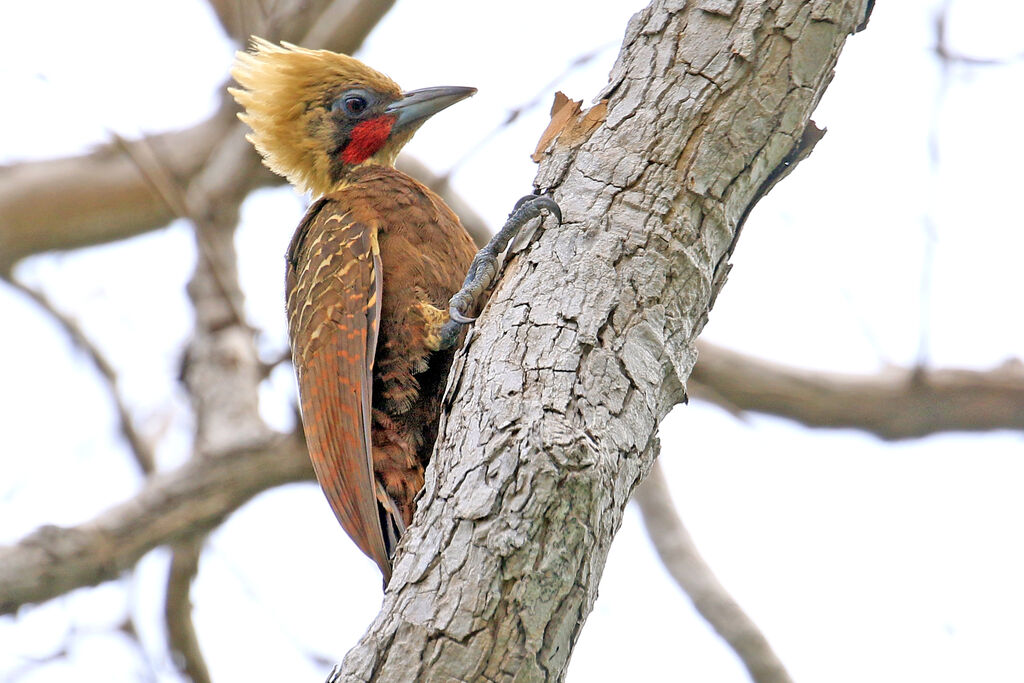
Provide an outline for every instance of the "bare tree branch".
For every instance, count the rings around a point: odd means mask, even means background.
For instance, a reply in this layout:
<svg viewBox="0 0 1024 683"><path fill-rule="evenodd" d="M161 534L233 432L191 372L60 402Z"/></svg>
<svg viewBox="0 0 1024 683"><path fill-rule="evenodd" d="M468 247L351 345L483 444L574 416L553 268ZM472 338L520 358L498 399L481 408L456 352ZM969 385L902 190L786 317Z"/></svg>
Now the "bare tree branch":
<svg viewBox="0 0 1024 683"><path fill-rule="evenodd" d="M75 319L59 310L43 292L33 289L11 277L5 277L6 282L34 302L62 328L74 344L84 351L104 381L118 417L120 428L136 463L144 474L151 474L155 468L155 456L149 443L138 431L129 409L119 393L117 373L113 365L93 342L88 337Z"/></svg>
<svg viewBox="0 0 1024 683"><path fill-rule="evenodd" d="M268 4L276 7L279 3L268 0L208 0L208 4L213 11L225 33L236 42L240 43L246 40L250 34L263 35L264 28L269 21L271 16Z"/></svg>
<svg viewBox="0 0 1024 683"><path fill-rule="evenodd" d="M355 53L361 46L365 38L383 17L394 6L394 0L337 0L328 4L325 8L309 26L299 41L303 46L313 48L322 47L349 54Z"/></svg>
<svg viewBox="0 0 1024 683"><path fill-rule="evenodd" d="M699 360L691 377L690 389L694 396L712 401L734 411L755 411L789 418L808 426L861 429L888 440L915 438L948 431L1024 430L1024 366L1016 361L988 371L945 369L936 370L891 368L874 375L852 375L794 368L748 356L706 343L700 343Z"/></svg>
<svg viewBox="0 0 1024 683"><path fill-rule="evenodd" d="M133 143L112 132L115 144L134 164L142 177L175 217L189 219L193 225L197 249L201 260L205 261L222 301L231 311L234 323L244 326L245 318L239 290L236 283L228 282L226 278L231 276L224 271L234 270L221 262L215 247L208 236L209 229L203 228L203 221L192 214L185 193L178 180L169 173L166 164L149 146L145 138Z"/></svg>
<svg viewBox="0 0 1024 683"><path fill-rule="evenodd" d="M139 163L140 172L152 181L161 196L184 217L191 219L200 257L187 289L195 314L195 328L186 352L183 379L195 413L196 427L192 460L215 457L243 443L267 437L268 430L258 413L258 393L262 370L251 331L243 320L244 303L238 275L234 238L242 196L228 184L212 184L223 192L218 196L209 194L205 182L212 168L222 169L225 157L240 166L244 163L229 144L218 149L204 169L196 175L186 192L166 174L158 158L152 170ZM192 581L198 570L205 533L171 544L172 557L165 599L165 615L169 650L177 668L195 683L209 683L210 677L193 625L190 592ZM192 213L198 203L201 213ZM244 172L243 167L228 171Z"/></svg>
<svg viewBox="0 0 1024 683"><path fill-rule="evenodd" d="M634 499L639 505L647 532L665 567L680 587L690 598L698 611L738 655L755 683L789 683L791 679L763 634L721 584L701 556L673 505L667 483L660 465L656 462L645 480L635 492Z"/></svg>
<svg viewBox="0 0 1024 683"><path fill-rule="evenodd" d="M0 614L11 613L24 604L45 601L79 587L93 585L116 578L120 573L131 568L140 557L157 546L189 539L210 530L259 492L278 485L313 478L304 442L296 436L280 436L218 458L193 459L175 471L153 476L134 498L112 507L94 519L76 527L62 528L50 525L38 529L13 546L0 547Z"/></svg>
<svg viewBox="0 0 1024 683"><path fill-rule="evenodd" d="M0 270L8 271L14 263L26 256L51 250L70 249L122 239L166 225L174 216L141 176L133 163L112 145L84 156L37 162L26 162L0 168ZM176 178L187 179L202 166L211 151L233 125L232 112L225 109L213 118L186 131L149 136L149 145L158 152ZM269 184L272 174L268 170L262 179Z"/></svg>
<svg viewBox="0 0 1024 683"><path fill-rule="evenodd" d="M89 155L60 160L24 163L0 168L0 250L0 269L8 269L21 258L46 251L70 249L118 240L162 227L179 214L140 172L136 161L116 152L117 142ZM229 132L234 124L214 118L186 131L158 135L125 143L134 148L149 148L177 182L188 183L207 161L206 157ZM442 194L477 241L484 244L492 232L487 224L469 204L423 163L406 155L399 158L398 167ZM239 192L247 193L259 187L283 184L283 179L262 168L250 147L240 145L241 149L255 158L250 172L237 180Z"/></svg>
<svg viewBox="0 0 1024 683"><path fill-rule="evenodd" d="M239 43L245 43L253 33L262 37L281 36L286 40L314 47L323 47L350 54L358 50L366 37L379 21L394 6L394 0L207 0L228 36Z"/></svg>
<svg viewBox="0 0 1024 683"><path fill-rule="evenodd" d="M113 144L83 156L36 162L24 162L0 168L0 271L8 273L13 265L26 256L51 250L70 249L122 239L164 226L176 216L139 172L136 164ZM221 87L222 105L214 117L187 130L145 137L144 146L154 151L180 186L189 187L194 175L207 165L212 151L232 143L252 162L246 172L234 177L222 177L219 182L234 185L241 199L255 188L284 182L262 166L254 150L243 140L245 127L235 120L236 106ZM375 0L289 0L284 4L274 3L270 24L280 26L266 37L300 42L307 34L322 42L306 42L307 47L326 47L347 53L356 51L372 28L394 3Z"/></svg>
<svg viewBox="0 0 1024 683"><path fill-rule="evenodd" d="M962 53L955 50L950 46L948 34L949 14L953 3L949 0L945 0L940 8L936 10L933 20L933 29L935 36L935 42L932 48L941 65L944 72L948 72L949 67L954 64L960 64L978 67L1001 66L1024 59L1024 52L1007 59L999 59L979 57Z"/></svg>
<svg viewBox="0 0 1024 683"><path fill-rule="evenodd" d="M46 251L71 249L119 240L163 227L177 215L138 170L137 164L118 151L116 143L87 155L48 161L22 163L0 168L0 259L0 270L7 271L21 258ZM188 183L206 162L210 153L229 133L235 123L218 115L188 130L151 136L128 144L150 149L178 182ZM475 238L491 234L487 225L465 200L446 190L443 194ZM252 149L243 145L242 149L254 157L253 174L242 177L239 189L247 192L262 186L281 185L284 181L261 166ZM398 166L429 186L445 189L439 182L440 177L419 161L403 155Z"/></svg>
<svg viewBox="0 0 1024 683"><path fill-rule="evenodd" d="M202 534L171 546L173 553L167 584L164 615L167 631L169 648L176 667L194 683L210 683L211 679L195 631L192 615L192 604L190 596L191 584L197 573L201 551L206 536Z"/></svg>
<svg viewBox="0 0 1024 683"><path fill-rule="evenodd" d="M114 578L119 572L132 566L139 556L170 539L187 537L198 528L211 528L257 493L275 486L313 477L304 446L297 437L281 437L277 440L213 462L190 463L182 469L156 477L136 498L116 506L83 526L67 529L45 527L13 546L0 548L0 613L7 613L26 603L42 601L79 587ZM813 390L814 399L807 399L807 386L814 387L818 372L795 371L701 343L700 359L688 385L693 395L703 397L705 385L753 389L749 394L732 394L719 401L746 410L778 414L810 424L836 426L834 419L848 411L837 407L849 390L838 384L830 390ZM1020 423L993 427L988 411L982 408L988 399L979 400L976 408L961 411L957 394L944 391L922 396L916 416L919 436L925 436L924 426L942 432L945 422L958 415L963 429L974 431L986 428L1020 428ZM988 405L1022 406L1019 370L1009 367L993 371L992 387L985 387L984 373L949 371L948 377L962 379L964 388L977 387L976 395L1003 397ZM773 402L773 391L790 384L804 394L804 404L789 398ZM823 411L814 423L804 415L803 405L823 399L832 412ZM911 386L912 371L901 370L902 382L890 382L895 395ZM128 535L133 541L125 545L113 544L109 538ZM881 393L865 395L863 405L875 405ZM131 532L134 512L140 514L140 532ZM864 424L845 426L861 429L880 421L876 417ZM900 412L890 406L882 406L876 413ZM920 420L921 415L937 414L933 419ZM720 373L729 379L709 379ZM910 423L907 418L897 418L897 422ZM860 382L863 378L839 377ZM38 577L38 581L24 581L28 577ZM897 401L906 407L911 401ZM781 370L781 379L773 377Z"/></svg>

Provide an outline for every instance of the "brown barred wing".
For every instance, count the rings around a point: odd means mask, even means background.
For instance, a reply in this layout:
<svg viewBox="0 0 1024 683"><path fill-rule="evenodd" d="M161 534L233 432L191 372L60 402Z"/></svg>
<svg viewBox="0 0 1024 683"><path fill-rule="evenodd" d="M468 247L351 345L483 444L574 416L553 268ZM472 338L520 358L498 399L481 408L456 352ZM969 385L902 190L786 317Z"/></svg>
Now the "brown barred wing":
<svg viewBox="0 0 1024 683"><path fill-rule="evenodd" d="M371 455L371 423L372 377L380 318L382 271L375 227L351 220L336 202L326 199L313 205L294 236L288 255L287 302L293 360L297 374L302 415L308 448L317 478L340 524L364 553L378 564L387 582L391 576L390 561L383 534L394 504L389 500L379 502Z"/></svg>

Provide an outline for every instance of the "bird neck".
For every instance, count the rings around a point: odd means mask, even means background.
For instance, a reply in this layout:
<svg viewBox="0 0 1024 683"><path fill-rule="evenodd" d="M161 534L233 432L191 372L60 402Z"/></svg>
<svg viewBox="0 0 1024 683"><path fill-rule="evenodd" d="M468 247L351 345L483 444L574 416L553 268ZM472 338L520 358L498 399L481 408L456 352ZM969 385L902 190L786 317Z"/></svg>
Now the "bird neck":
<svg viewBox="0 0 1024 683"><path fill-rule="evenodd" d="M386 163L382 160L368 160L363 163L346 167L337 180L332 182L330 191L326 194L337 192L353 186L382 181L393 184L397 178L405 179L409 177L395 168L393 163Z"/></svg>
<svg viewBox="0 0 1024 683"><path fill-rule="evenodd" d="M329 185L333 191L341 189L355 182L366 176L368 171L378 170L382 168L394 168L395 152L387 153L383 150L357 164L340 162L333 165Z"/></svg>

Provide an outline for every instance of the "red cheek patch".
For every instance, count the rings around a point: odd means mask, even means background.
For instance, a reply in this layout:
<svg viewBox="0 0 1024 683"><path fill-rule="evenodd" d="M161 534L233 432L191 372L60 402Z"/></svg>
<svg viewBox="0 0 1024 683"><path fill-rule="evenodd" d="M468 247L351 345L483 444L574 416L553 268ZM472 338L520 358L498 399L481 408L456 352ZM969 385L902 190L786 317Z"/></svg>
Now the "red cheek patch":
<svg viewBox="0 0 1024 683"><path fill-rule="evenodd" d="M389 137L395 120L393 116L384 115L359 123L353 130L348 143L342 153L342 160L348 164L359 164L372 156L382 148Z"/></svg>

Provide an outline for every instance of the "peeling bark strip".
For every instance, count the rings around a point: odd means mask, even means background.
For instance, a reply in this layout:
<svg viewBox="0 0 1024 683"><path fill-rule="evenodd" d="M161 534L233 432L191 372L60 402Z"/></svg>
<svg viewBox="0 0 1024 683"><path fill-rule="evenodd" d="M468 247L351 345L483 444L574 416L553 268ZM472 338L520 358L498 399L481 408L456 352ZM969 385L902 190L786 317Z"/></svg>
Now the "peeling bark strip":
<svg viewBox="0 0 1024 683"><path fill-rule="evenodd" d="M586 140L564 144L558 136L547 146L536 183L541 190L553 190L566 220L560 228L543 231L511 264L456 371L457 394L439 441L415 523L404 540L381 614L345 661L339 678L352 681L471 680L561 681L581 626L593 604L608 549L630 494L651 466L658 422L684 395L682 387L695 361L694 341L724 276L723 264L737 224L765 181L796 146L829 79L843 41L864 18L866 0L797 2L763 1L699 4L660 0L633 18L609 83L599 98L608 100L606 119Z"/></svg>

